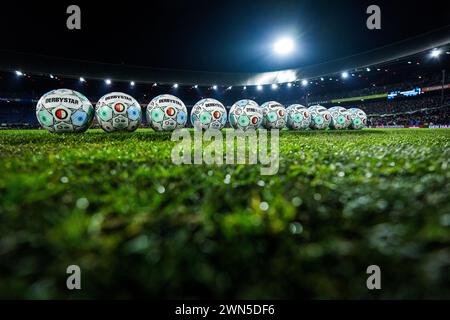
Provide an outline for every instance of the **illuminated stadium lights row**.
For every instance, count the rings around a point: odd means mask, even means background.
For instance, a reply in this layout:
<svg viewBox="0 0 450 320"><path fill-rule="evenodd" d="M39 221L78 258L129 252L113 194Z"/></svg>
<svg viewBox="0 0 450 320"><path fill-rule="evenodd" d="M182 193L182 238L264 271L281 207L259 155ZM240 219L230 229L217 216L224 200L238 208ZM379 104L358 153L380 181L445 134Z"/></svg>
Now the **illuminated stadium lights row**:
<svg viewBox="0 0 450 320"><path fill-rule="evenodd" d="M309 84L314 84L318 85L319 80L323 82L326 80L323 76L319 78L309 79L298 79L290 82L284 83L277 83L262 85L263 84L258 84L254 86L257 91L262 91L265 85L270 85L272 90L276 90L282 85L286 85L287 88L291 88L293 86L300 86L305 87ZM355 69L353 73L349 73L349 71L344 71L340 73L340 78L338 75L334 77L332 76L327 79L330 81L339 81L339 78L343 79L347 79L351 76L352 77L358 76L354 73L365 71L370 72L373 70L369 67L365 67L364 69ZM439 58L445 51L440 48L435 48L428 52L428 56L435 59ZM14 72L18 78L27 75L20 70L15 70ZM112 80L108 78L103 81L108 86L112 85ZM375 71L382 72L388 72L389 70L378 67ZM208 88L216 91L220 88L216 85L212 85ZM85 77L79 77L79 82L86 83L87 81ZM175 89L179 88L179 83L174 83L171 87ZM129 83L131 87L135 87L136 84L135 81L130 81ZM52 74L49 74L49 78L59 80L57 77ZM200 85L196 84L190 87L193 89L198 89ZM232 90L233 86L229 86L224 89L227 90ZM413 63L410 59L406 64L412 65ZM414 65L422 65L418 60ZM247 86L243 86L241 90L247 90ZM444 54L449 55L450 51L446 50ZM152 87L155 87L159 84L153 83ZM360 73L358 77L362 77Z"/></svg>
<svg viewBox="0 0 450 320"><path fill-rule="evenodd" d="M307 78L302 80L298 80L286 83L282 83L286 85L286 87L290 88L298 83L300 85L304 87L310 84L314 84L313 80L308 82ZM281 84L269 84L273 90L277 90ZM109 86L113 83L111 79L108 78L104 80L105 84ZM26 76L21 70L16 70L15 73L18 76ZM254 86L258 91L262 91L265 85L258 85ZM85 77L79 77L78 80L82 83L86 83L87 81ZM218 90L220 88L216 85L211 85L210 89L214 90ZM171 87L175 89L179 88L179 83L174 83ZM136 83L135 81L130 81L130 86L135 88ZM52 74L48 75L52 79L59 79ZM190 88L198 89L200 85L195 85ZM224 90L232 90L233 86L229 86ZM243 86L241 90L246 90L248 86ZM159 84L153 83L152 87L155 87ZM319 80L324 81L323 76ZM334 79L330 77L329 80L331 81ZM344 72L343 75L347 74L347 72ZM316 81L316 85L318 84Z"/></svg>

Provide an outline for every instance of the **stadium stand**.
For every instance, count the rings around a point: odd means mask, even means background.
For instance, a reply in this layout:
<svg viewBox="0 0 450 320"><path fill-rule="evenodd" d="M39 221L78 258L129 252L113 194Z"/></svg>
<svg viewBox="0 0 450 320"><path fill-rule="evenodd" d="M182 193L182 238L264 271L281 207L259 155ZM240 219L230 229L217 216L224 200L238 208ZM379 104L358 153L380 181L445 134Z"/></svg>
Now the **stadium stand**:
<svg viewBox="0 0 450 320"><path fill-rule="evenodd" d="M70 88L81 92L87 96L93 104L103 95L112 91L122 91L132 95L145 107L154 96L166 93L176 95L184 101L189 110L199 100L206 97L218 99L229 108L236 101L242 99L252 99L261 104L266 101L275 100L285 105L299 103L308 106L315 104L321 104L327 107L339 105L347 108L358 107L368 113L368 126L410 126L449 125L450 91L450 73L445 71L450 63L450 56L448 52L438 61L431 61L427 56L419 55L358 70L350 71L348 79L344 79L338 74L325 75L322 77L308 80L307 85L302 84L300 80L294 82L289 86L281 83L275 91L267 84L261 91L255 86L220 87L216 89L210 87L182 84L176 89L170 84L161 84L137 83L132 88L127 82L116 82L108 86L103 80L89 79L85 82L81 82L77 79L43 74L30 74L19 76L12 72L0 72L0 128L39 128L35 115L35 106L41 95L55 88ZM418 90L415 96L397 96L392 99L386 98L390 92Z"/></svg>

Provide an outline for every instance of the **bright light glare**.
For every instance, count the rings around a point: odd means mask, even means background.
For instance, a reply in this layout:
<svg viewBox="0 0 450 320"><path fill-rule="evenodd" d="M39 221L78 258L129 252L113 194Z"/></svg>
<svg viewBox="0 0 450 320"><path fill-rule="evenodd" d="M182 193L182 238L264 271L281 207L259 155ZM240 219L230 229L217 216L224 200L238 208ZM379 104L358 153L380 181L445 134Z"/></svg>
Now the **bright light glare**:
<svg viewBox="0 0 450 320"><path fill-rule="evenodd" d="M349 75L348 72L343 72L342 74L342 78L345 78L343 79L348 78Z"/></svg>
<svg viewBox="0 0 450 320"><path fill-rule="evenodd" d="M112 83L110 79L106 79L105 82L108 86L109 85Z"/></svg>
<svg viewBox="0 0 450 320"><path fill-rule="evenodd" d="M309 83L308 82L305 78L304 81L303 79L301 83L304 87L305 86Z"/></svg>
<svg viewBox="0 0 450 320"><path fill-rule="evenodd" d="M260 91L263 89L262 85L257 85L257 90Z"/></svg>
<svg viewBox="0 0 450 320"><path fill-rule="evenodd" d="M178 84L176 82L174 85L173 83L173 88L178 88Z"/></svg>
<svg viewBox="0 0 450 320"><path fill-rule="evenodd" d="M217 85L213 85L213 87L211 87L215 90L217 90Z"/></svg>
<svg viewBox="0 0 450 320"><path fill-rule="evenodd" d="M194 85L194 88L197 89L198 87L198 85Z"/></svg>
<svg viewBox="0 0 450 320"><path fill-rule="evenodd" d="M288 54L292 52L294 48L294 42L292 39L288 38L284 37L286 38L282 38L275 42L274 46L274 50L277 54L284 55Z"/></svg>
<svg viewBox="0 0 450 320"><path fill-rule="evenodd" d="M276 84L272 84L271 87L273 90L277 89L278 87L278 85Z"/></svg>
<svg viewBox="0 0 450 320"><path fill-rule="evenodd" d="M433 49L431 53L431 57L435 58L439 56L441 54L441 50L437 49Z"/></svg>
<svg viewBox="0 0 450 320"><path fill-rule="evenodd" d="M81 82L86 82L86 80L82 77L80 77L79 80Z"/></svg>
<svg viewBox="0 0 450 320"><path fill-rule="evenodd" d="M287 85L288 87L292 87L292 83L289 82Z"/></svg>
<svg viewBox="0 0 450 320"><path fill-rule="evenodd" d="M248 88L245 86L244 85L243 90L246 90Z"/></svg>
<svg viewBox="0 0 450 320"><path fill-rule="evenodd" d="M15 75L19 76L23 76L23 73L20 71L18 70L14 72L17 74Z"/></svg>
<svg viewBox="0 0 450 320"><path fill-rule="evenodd" d="M135 86L135 82L133 81L131 81L130 84L132 87Z"/></svg>

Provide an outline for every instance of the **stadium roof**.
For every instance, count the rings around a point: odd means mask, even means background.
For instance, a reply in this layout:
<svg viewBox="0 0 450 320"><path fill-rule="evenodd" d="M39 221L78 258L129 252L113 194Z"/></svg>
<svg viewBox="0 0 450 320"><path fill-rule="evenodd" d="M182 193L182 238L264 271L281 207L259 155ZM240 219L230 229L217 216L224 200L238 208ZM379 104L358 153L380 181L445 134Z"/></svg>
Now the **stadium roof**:
<svg viewBox="0 0 450 320"><path fill-rule="evenodd" d="M163 69L138 66L121 65L59 58L41 55L31 55L23 53L0 51L0 68L5 71L25 70L29 73L57 74L68 77L78 78L82 75L92 79L103 79L110 78L116 81L136 81L146 83L170 83L208 85L221 85L226 86L267 84L276 83L284 83L298 80L315 78L348 70L352 70L385 63L409 57L437 47L442 47L446 50L450 43L450 26L442 29L387 46L359 54L315 65L300 68L261 73L229 73Z"/></svg>
<svg viewBox="0 0 450 320"><path fill-rule="evenodd" d="M11 71L18 69L28 73L51 74L74 78L99 79L110 78L114 81L134 81L144 83L169 83L230 86L265 84L312 78L394 60L450 43L450 30L447 12L439 3L430 5L413 1L377 1L382 10L382 30L368 30L366 26L366 9L370 2L364 0L331 2L322 0L309 1L295 0L272 1L268 0L255 1L242 0L237 3L222 1L176 1L152 3L132 2L126 5L112 3L105 5L82 4L82 30L69 32L65 26L64 3L59 6L17 0L6 4L1 13L0 28L9 32L3 32L0 47L0 69ZM296 42L296 51L287 58L273 55L272 45L275 38L288 33Z"/></svg>

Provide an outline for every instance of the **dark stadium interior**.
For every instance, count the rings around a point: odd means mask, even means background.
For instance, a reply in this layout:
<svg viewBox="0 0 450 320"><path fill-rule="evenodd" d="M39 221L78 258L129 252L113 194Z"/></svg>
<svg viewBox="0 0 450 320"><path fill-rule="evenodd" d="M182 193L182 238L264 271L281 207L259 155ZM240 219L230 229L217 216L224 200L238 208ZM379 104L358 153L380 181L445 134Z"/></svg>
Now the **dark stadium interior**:
<svg viewBox="0 0 450 320"><path fill-rule="evenodd" d="M187 303L214 303L224 298L256 305L260 299L290 299L298 316L305 310L294 299L346 300L357 299L450 299L450 13L445 1L388 0L230 0L96 1L4 0L0 12L0 299L146 299L147 316L153 317L158 306L173 315L164 299L188 299ZM81 7L81 29L69 30L67 7L74 4ZM380 6L381 28L369 28L367 8L372 5ZM382 287L370 284L372 266L380 268ZM71 267L80 269L79 286L73 286ZM280 307L275 315L266 319L283 319ZM178 315L172 319L195 319Z"/></svg>

